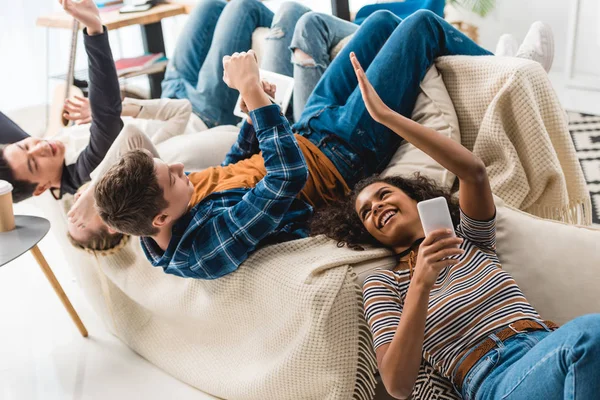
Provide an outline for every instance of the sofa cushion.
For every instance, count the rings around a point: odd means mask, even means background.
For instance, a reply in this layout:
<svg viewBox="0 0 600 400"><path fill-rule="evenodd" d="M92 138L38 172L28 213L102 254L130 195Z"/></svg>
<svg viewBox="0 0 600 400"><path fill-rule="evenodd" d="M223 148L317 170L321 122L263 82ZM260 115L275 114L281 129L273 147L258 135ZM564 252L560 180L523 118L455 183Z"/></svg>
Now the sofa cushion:
<svg viewBox="0 0 600 400"><path fill-rule="evenodd" d="M497 252L503 266L515 279L529 301L543 318L562 324L580 315L600 312L600 298L597 291L600 286L600 230L588 227L572 225L536 217L508 206L500 206L498 210L497 233Z"/></svg>

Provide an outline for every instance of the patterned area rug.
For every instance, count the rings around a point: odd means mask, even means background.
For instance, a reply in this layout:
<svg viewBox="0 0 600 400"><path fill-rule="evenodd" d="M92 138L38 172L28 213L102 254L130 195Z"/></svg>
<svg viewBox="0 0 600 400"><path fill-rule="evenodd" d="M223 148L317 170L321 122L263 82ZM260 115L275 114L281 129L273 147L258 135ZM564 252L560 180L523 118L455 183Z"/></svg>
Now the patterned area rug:
<svg viewBox="0 0 600 400"><path fill-rule="evenodd" d="M600 116L589 115L569 112L569 128L585 177L591 196L593 211L592 219L594 224L600 227Z"/></svg>

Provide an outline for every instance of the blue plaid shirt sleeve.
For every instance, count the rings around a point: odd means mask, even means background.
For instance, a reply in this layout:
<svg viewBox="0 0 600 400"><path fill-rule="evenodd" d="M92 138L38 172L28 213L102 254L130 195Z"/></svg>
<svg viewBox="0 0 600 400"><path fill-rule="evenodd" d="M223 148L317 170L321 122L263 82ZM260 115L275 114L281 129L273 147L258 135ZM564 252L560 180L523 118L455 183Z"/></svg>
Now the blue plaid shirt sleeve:
<svg viewBox="0 0 600 400"><path fill-rule="evenodd" d="M285 118L277 105L271 105L250 112L263 156L267 174L256 186L245 194L240 202L213 217L196 230L188 257L186 270L193 278L214 279L232 272L240 265L257 246L260 241L275 231L297 195L303 188L308 177L308 169L302 153Z"/></svg>
<svg viewBox="0 0 600 400"><path fill-rule="evenodd" d="M260 151L257 136L253 125L244 120L244 121L238 135L237 140L232 146L221 165L222 166L226 166L248 158Z"/></svg>

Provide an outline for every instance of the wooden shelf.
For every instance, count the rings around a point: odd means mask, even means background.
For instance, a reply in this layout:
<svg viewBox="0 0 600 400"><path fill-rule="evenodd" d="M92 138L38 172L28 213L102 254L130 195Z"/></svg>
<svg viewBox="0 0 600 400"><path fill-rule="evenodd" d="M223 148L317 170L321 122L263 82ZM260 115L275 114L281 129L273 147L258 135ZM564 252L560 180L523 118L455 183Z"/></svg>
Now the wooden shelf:
<svg viewBox="0 0 600 400"><path fill-rule="evenodd" d="M187 4L171 3L157 5L153 7L148 11L122 14L117 10L101 11L100 16L104 25L110 30L116 29L133 25L145 25L160 22L162 19L186 13L188 8ZM53 28L68 29L72 29L74 19L63 11L39 17L36 22L37 26Z"/></svg>

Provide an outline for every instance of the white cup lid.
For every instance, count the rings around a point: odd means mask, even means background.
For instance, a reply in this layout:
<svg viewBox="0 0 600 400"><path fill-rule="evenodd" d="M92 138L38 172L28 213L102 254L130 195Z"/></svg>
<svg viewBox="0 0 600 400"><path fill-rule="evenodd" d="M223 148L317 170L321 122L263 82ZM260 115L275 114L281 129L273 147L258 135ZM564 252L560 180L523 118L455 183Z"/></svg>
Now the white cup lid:
<svg viewBox="0 0 600 400"><path fill-rule="evenodd" d="M3 180L0 180L0 195L3 195L12 192L13 188L12 184L7 181Z"/></svg>

